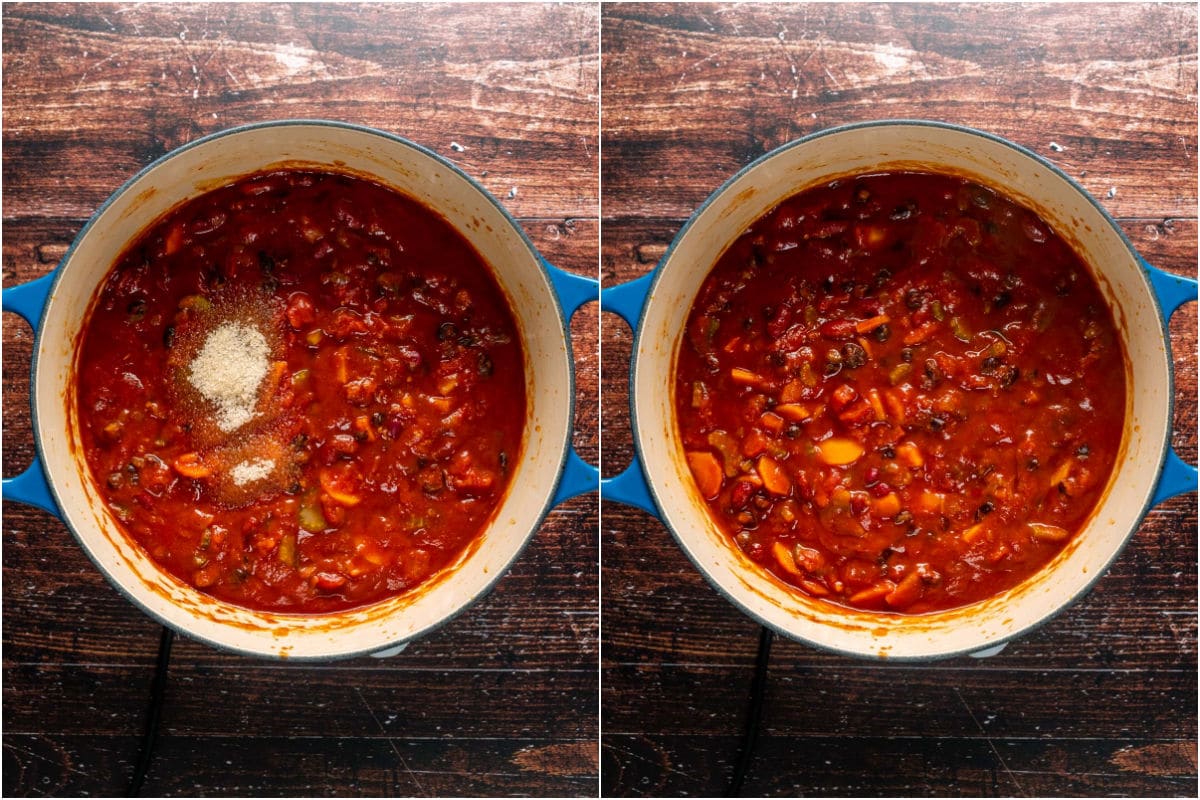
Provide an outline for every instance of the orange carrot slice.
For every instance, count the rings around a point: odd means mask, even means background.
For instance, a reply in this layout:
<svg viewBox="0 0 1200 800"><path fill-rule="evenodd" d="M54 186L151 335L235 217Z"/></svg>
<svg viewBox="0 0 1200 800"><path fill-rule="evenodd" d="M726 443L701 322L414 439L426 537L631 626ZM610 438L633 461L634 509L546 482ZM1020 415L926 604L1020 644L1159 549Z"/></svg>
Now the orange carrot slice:
<svg viewBox="0 0 1200 800"><path fill-rule="evenodd" d="M764 487L774 495L784 496L791 492L791 481L781 466L774 459L767 455L761 455L757 463L757 470L763 482Z"/></svg>
<svg viewBox="0 0 1200 800"><path fill-rule="evenodd" d="M701 494L705 499L712 499L719 493L723 479L723 472L719 463L716 458L711 452L703 451L695 451L686 453L687 460Z"/></svg>
<svg viewBox="0 0 1200 800"><path fill-rule="evenodd" d="M177 458L172 465L176 472L186 477L194 479L200 479L208 476L212 474L212 470L203 464L198 453L194 452L190 452L182 455Z"/></svg>

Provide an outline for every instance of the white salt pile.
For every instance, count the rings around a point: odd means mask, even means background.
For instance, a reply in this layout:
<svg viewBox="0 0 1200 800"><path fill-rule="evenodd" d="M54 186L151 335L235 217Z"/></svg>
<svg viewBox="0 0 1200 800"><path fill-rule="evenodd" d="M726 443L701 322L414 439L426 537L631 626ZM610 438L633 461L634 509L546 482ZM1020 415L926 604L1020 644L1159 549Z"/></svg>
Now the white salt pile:
<svg viewBox="0 0 1200 800"><path fill-rule="evenodd" d="M236 485L241 486L267 478L275 468L275 463L272 459L258 458L239 462L230 471L230 476Z"/></svg>
<svg viewBox="0 0 1200 800"><path fill-rule="evenodd" d="M263 334L254 327L238 322L225 322L213 329L206 338L203 346L190 365L188 381L204 398L216 407L216 424L225 434L235 431L255 417L259 388L269 369L269 346Z"/></svg>

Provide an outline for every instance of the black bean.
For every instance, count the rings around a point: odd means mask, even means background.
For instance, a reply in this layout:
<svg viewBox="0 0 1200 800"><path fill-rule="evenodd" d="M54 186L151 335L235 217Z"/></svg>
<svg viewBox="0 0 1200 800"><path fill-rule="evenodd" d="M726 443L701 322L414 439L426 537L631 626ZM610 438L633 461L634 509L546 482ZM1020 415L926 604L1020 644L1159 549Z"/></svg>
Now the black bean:
<svg viewBox="0 0 1200 800"><path fill-rule="evenodd" d="M866 363L867 359L866 351L858 344L852 342L843 345L843 362L847 369L854 369L860 367Z"/></svg>
<svg viewBox="0 0 1200 800"><path fill-rule="evenodd" d="M205 287L213 290L222 288L227 281L218 266L214 265L209 265L202 273L202 281Z"/></svg>
<svg viewBox="0 0 1200 800"><path fill-rule="evenodd" d="M402 282L400 277L396 273L385 271L380 273L376 278L376 284L382 294L389 295L396 295L402 290Z"/></svg>

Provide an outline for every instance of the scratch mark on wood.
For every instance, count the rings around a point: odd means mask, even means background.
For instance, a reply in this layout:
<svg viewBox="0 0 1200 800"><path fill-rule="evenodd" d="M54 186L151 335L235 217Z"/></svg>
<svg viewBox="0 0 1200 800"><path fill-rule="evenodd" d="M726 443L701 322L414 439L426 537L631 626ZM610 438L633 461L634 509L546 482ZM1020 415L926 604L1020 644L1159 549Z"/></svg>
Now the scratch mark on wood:
<svg viewBox="0 0 1200 800"><path fill-rule="evenodd" d="M954 686L954 693L981 734L999 763L1021 795L1026 795L1016 776L1002 757L992 738L986 731L965 700L958 688Z"/></svg>
<svg viewBox="0 0 1200 800"><path fill-rule="evenodd" d="M94 70L98 69L106 63L114 60L117 54L113 53L84 69L79 78L75 86L74 91L79 92L87 79L88 74ZM96 87L97 89L104 90L112 85L105 81L103 84ZM85 58L88 53L84 52Z"/></svg>
<svg viewBox="0 0 1200 800"><path fill-rule="evenodd" d="M665 772L681 776L694 783L698 782L696 775L675 768L670 764L661 762L656 763L640 753L621 747L614 746L611 744L605 744L606 749L614 753L619 753L629 757L660 768Z"/></svg>
<svg viewBox="0 0 1200 800"><path fill-rule="evenodd" d="M354 691L374 722L379 732L386 736L389 746L421 794L425 795L425 790L417 776L398 749L394 739L386 730L380 721L374 710L366 700L360 688L355 687Z"/></svg>
<svg viewBox="0 0 1200 800"><path fill-rule="evenodd" d="M694 62L688 66L684 68L679 77L672 88L672 93L677 92L690 72L697 70L701 65L712 61L716 58L716 54L710 54L704 58Z"/></svg>

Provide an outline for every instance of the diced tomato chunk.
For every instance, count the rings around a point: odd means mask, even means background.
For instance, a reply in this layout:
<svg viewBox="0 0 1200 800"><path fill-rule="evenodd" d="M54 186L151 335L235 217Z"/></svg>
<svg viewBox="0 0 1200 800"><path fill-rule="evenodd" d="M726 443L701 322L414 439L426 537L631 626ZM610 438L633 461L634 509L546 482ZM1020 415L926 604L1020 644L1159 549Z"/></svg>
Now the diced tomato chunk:
<svg viewBox="0 0 1200 800"><path fill-rule="evenodd" d="M293 330L299 331L312 324L316 318L316 312L312 301L305 292L294 292L288 299L285 313L289 324Z"/></svg>

